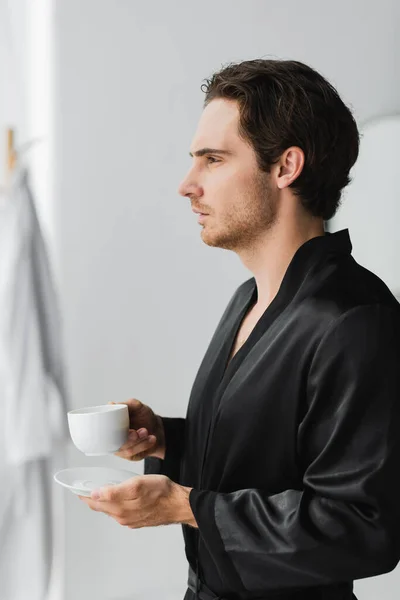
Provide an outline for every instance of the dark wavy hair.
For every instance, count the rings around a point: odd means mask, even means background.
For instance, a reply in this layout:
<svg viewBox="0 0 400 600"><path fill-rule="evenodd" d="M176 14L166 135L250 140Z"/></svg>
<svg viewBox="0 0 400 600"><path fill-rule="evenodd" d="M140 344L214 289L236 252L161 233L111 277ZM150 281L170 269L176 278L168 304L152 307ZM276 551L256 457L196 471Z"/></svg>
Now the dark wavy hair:
<svg viewBox="0 0 400 600"><path fill-rule="evenodd" d="M313 215L328 220L334 215L340 204L341 190L352 181L348 174L357 159L359 150L359 132L351 111L343 102L334 87L323 76L307 65L297 61L272 59L257 59L234 63L229 63L200 86L205 93L204 107L217 97L237 101L239 106L239 135L251 144L256 154L258 166L263 172L269 172L271 167L289 146L298 146L304 151L305 159L302 171L290 187L300 199L304 207Z"/></svg>

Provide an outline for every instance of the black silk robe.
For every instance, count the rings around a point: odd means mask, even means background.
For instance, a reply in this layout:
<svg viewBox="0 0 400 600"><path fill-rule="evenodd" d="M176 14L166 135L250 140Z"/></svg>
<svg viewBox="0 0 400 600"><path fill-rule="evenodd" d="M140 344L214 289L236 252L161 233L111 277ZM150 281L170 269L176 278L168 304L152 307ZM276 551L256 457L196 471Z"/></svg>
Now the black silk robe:
<svg viewBox="0 0 400 600"><path fill-rule="evenodd" d="M353 581L393 571L400 557L400 305L384 283L376 276L358 264L351 255L352 246L347 229L308 240L297 251L289 265L277 294L226 369L236 333L248 309L258 299L255 278L245 281L234 293L215 331L195 379L185 418L163 418L166 434L166 459L146 458L144 473L163 473L182 485L193 487L188 498L199 529L182 525L190 574L186 599L194 599L199 586L198 597L237 600L278 598L282 600L345 600L353 598Z"/></svg>

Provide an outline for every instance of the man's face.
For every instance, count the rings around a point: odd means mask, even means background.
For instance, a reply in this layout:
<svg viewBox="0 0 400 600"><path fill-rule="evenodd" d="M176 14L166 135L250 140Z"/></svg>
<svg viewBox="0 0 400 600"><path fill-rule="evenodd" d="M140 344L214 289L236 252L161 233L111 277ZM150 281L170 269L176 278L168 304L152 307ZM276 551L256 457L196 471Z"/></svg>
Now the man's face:
<svg viewBox="0 0 400 600"><path fill-rule="evenodd" d="M237 102L223 99L214 99L203 110L191 147L194 163L179 187L179 193L190 198L193 209L206 214L202 223L202 239L207 245L232 250L237 252L243 249L250 249L259 237L272 226L276 218L276 193L271 184L269 175L259 170L254 149L238 135L239 113ZM207 148L215 151L207 151L197 156L197 152Z"/></svg>

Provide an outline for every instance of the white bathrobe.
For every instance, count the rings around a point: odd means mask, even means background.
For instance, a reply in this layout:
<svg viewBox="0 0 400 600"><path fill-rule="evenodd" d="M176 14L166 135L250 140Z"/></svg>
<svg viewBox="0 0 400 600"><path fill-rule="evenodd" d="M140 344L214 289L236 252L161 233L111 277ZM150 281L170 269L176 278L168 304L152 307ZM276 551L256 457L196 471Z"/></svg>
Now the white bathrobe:
<svg viewBox="0 0 400 600"><path fill-rule="evenodd" d="M17 164L8 191L0 196L0 484L2 492L0 498L0 600L45 600L54 564L54 534L55 514L59 517L60 506L54 508L54 484L51 478L54 468L54 456L60 467L60 452L69 438L66 414L68 409L60 335L60 320L56 297L46 250L29 184L27 169Z"/></svg>

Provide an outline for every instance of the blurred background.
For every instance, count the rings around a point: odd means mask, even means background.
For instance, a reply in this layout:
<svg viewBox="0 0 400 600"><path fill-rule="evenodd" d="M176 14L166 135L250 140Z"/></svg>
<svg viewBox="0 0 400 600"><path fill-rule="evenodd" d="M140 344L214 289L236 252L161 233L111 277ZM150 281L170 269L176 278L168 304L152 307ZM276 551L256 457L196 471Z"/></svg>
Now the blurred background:
<svg viewBox="0 0 400 600"><path fill-rule="evenodd" d="M137 598L180 599L186 591L187 565L180 526L130 530L91 510L75 496L52 481L54 471L71 466L111 465L143 473L143 462L129 464L117 457L90 458L77 451L63 429L62 419L68 409L138 398L164 416L185 416L192 383L221 314L237 285L251 276L233 253L204 246L189 201L179 196L176 189L190 165L189 147L203 106L202 81L225 63L260 57L302 60L326 76L352 110L363 134L360 157L354 169L354 181L345 191L343 208L328 225L331 232L348 226L357 260L379 274L396 294L400 289L398 220L400 216L398 183L400 90L400 4L394 0L338 0L331 2L286 0L283 4L266 0L188 2L181 0L143 2L123 0L0 0L0 163L0 202L10 180L7 129L14 129L13 148L29 170L29 185L48 255L58 310L58 370L64 374L64 391L57 399L59 432L33 457L27 452L0 466L1 488L9 492L0 509L0 600L65 600L125 600ZM358 600L397 600L400 578L398 571L354 583ZM10 529L17 493L36 471L21 519L29 520L31 494L37 494L35 528ZM47 420L47 411L33 402L19 409L33 413L30 430ZM25 570L14 573L14 588L10 573L16 564L24 565L23 546L38 560L28 576ZM0 239L0 275L4 283L7 269ZM7 226L0 223L0 233L6 241ZM9 424L13 413L2 404ZM1 573L8 578L7 588L2 587ZM16 468L23 477L16 481Z"/></svg>

